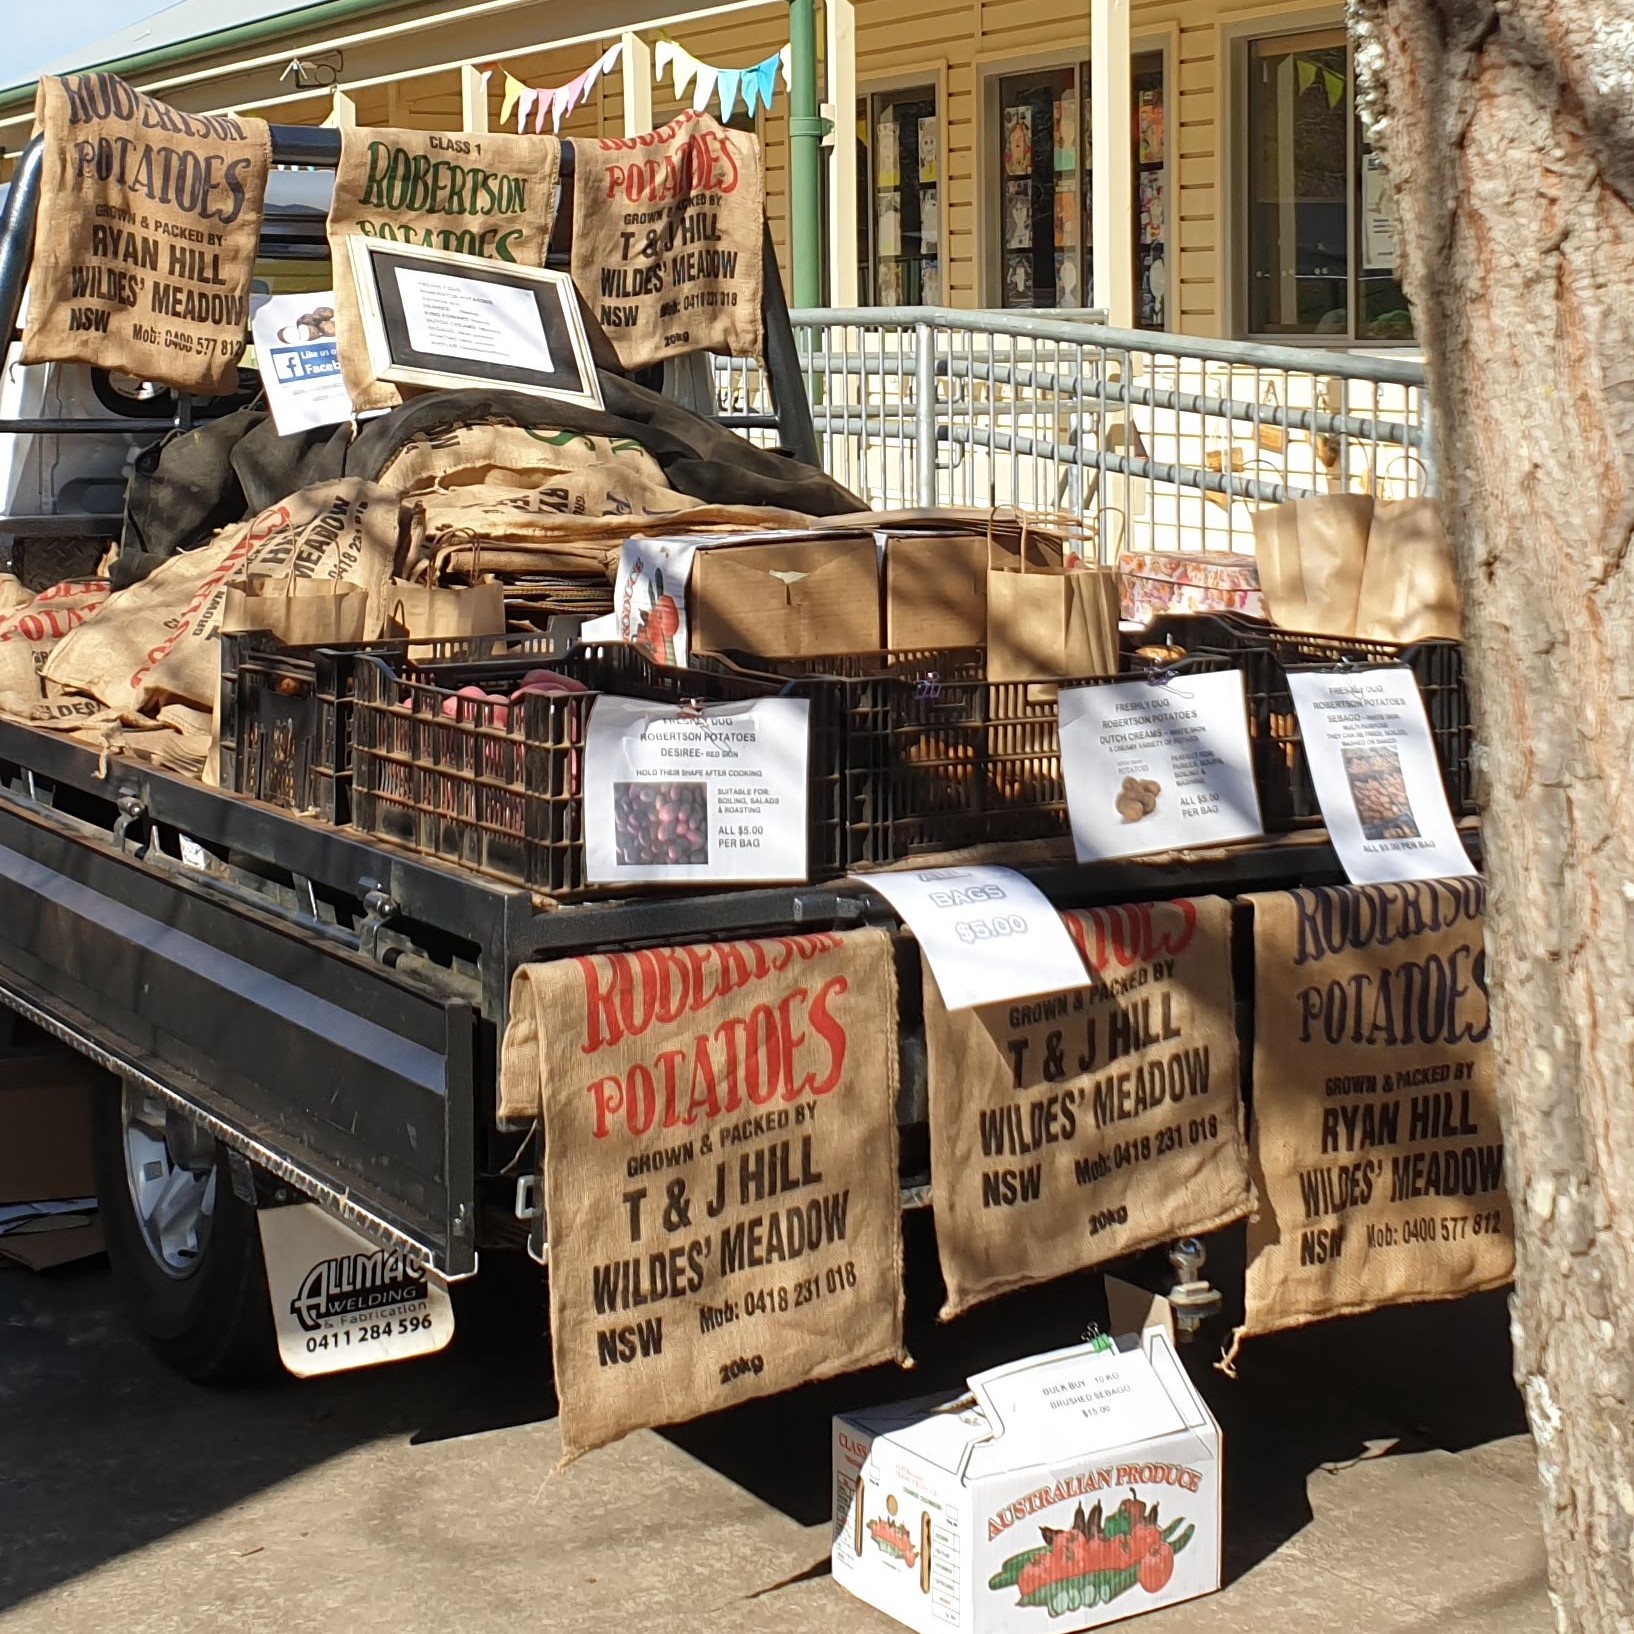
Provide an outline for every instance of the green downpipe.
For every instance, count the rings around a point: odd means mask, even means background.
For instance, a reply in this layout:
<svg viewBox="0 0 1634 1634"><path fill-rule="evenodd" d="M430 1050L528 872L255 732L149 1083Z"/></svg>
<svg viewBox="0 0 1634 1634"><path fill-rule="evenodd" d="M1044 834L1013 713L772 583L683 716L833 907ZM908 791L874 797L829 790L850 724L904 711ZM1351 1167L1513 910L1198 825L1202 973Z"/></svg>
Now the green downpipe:
<svg viewBox="0 0 1634 1634"><path fill-rule="evenodd" d="M793 307L815 307L821 305L823 244L820 192L821 147L827 123L818 116L815 0L790 0L791 79L790 92L790 204Z"/></svg>

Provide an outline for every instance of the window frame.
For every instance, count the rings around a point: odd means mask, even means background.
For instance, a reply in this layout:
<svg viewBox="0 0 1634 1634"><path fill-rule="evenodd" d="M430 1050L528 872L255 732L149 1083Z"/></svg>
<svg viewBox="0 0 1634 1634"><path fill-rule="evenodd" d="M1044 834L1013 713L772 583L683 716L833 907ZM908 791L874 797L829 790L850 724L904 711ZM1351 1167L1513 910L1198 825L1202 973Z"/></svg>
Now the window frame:
<svg viewBox="0 0 1634 1634"><path fill-rule="evenodd" d="M865 178L869 212L858 224L858 304L878 305L873 286L876 275L874 151L873 126L874 99L931 86L934 96L938 146L938 274L941 286L939 306L950 307L947 223L948 215L947 175L948 171L947 60L941 59L932 62L906 66L883 75L856 77L853 102L866 109L869 128ZM854 107L851 122L842 128L854 132Z"/></svg>
<svg viewBox="0 0 1634 1634"><path fill-rule="evenodd" d="M1297 348L1381 351L1417 351L1420 341L1371 339L1357 335L1360 297L1359 198L1361 149L1356 103L1355 46L1348 34L1343 8L1325 7L1297 13L1258 11L1219 25L1221 49L1217 59L1226 66L1228 103L1220 183L1220 223L1224 225L1220 273L1222 305L1232 336L1254 343ZM1252 246L1247 217L1251 199L1248 168L1252 155L1249 133L1250 76L1254 46L1338 33L1346 44L1346 271L1346 331L1344 335L1261 332L1249 328Z"/></svg>

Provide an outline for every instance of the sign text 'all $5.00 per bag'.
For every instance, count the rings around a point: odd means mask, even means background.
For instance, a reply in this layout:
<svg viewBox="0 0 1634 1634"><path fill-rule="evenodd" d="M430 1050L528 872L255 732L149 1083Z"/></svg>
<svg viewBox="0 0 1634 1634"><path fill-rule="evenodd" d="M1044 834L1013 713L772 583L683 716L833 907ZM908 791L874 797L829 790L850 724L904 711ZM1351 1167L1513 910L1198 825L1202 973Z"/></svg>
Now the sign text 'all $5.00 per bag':
<svg viewBox="0 0 1634 1634"><path fill-rule="evenodd" d="M1513 1223L1504 1177L1504 1141L1498 1113L1483 939L1485 887L1477 878L1462 878L1279 892L1250 897L1255 923L1256 1008L1251 1151L1260 1197L1248 1228L1245 1337L1395 1304L1449 1298L1506 1284L1513 1276Z"/></svg>
<svg viewBox="0 0 1634 1634"><path fill-rule="evenodd" d="M521 967L514 980L502 1062L501 1119L543 1118L552 1338L565 1456L570 1459L638 1428L677 1422L801 1383L903 1358L901 1250L896 1127L896 987L892 945L885 931L871 930L594 955Z"/></svg>
<svg viewBox="0 0 1634 1634"><path fill-rule="evenodd" d="M1181 1236L1208 1231L1242 1217L1249 1208L1231 972L1231 904L1221 898L1201 898L1065 912L1063 919L1086 964L1086 986L1019 1001L950 1011L926 968L924 1009L929 1060L931 1146L938 1242L947 1294L944 1318L1011 1289L1079 1270Z"/></svg>
<svg viewBox="0 0 1634 1634"><path fill-rule="evenodd" d="M22 354L26 362L79 362L201 394L232 392L248 332L250 283L258 247L270 154L268 126L262 120L184 113L134 90L112 74L42 76L36 94L35 124L43 139L41 198Z"/></svg>

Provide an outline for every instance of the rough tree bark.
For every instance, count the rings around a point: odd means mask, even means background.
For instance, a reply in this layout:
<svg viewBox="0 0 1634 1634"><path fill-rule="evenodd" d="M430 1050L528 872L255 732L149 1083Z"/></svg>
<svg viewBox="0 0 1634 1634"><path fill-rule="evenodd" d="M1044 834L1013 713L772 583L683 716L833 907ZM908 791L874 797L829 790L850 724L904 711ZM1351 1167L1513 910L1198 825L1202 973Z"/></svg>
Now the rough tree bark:
<svg viewBox="0 0 1634 1634"><path fill-rule="evenodd" d="M1491 889L1487 934L1516 1231L1515 1367L1538 1448L1554 1601L1563 1630L1634 1629L1634 554L1634 0L1351 0L1364 105L1397 191L1408 292L1426 353L1447 516L1459 547L1476 715L1486 772L1484 832Z"/></svg>

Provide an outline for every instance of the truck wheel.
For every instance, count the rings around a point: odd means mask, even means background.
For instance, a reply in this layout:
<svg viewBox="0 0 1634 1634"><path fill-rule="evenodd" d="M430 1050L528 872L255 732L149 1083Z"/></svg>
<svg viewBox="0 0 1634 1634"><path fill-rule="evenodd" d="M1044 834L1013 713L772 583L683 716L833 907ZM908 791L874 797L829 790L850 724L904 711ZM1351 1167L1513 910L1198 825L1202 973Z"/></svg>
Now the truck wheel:
<svg viewBox="0 0 1634 1634"><path fill-rule="evenodd" d="M255 1209L232 1191L225 1149L194 1122L128 1082L96 1098L93 1127L94 1160L100 1215L110 1260L134 1322L155 1353L172 1368L198 1383L226 1384L265 1378L277 1369L277 1352Z"/></svg>

